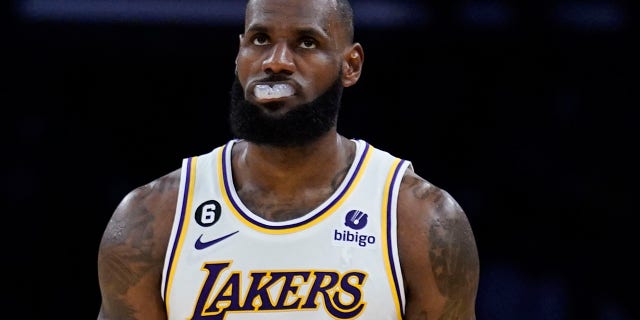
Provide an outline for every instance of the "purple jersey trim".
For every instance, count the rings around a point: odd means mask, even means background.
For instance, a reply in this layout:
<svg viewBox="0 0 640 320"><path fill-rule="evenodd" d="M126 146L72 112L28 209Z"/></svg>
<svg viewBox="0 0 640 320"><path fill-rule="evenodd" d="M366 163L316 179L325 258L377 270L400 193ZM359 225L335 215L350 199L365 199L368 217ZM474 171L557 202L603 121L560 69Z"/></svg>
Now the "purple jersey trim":
<svg viewBox="0 0 640 320"><path fill-rule="evenodd" d="M392 228L396 227L395 223L392 225L391 221L396 221L396 225L398 220L392 220L391 213L394 211L392 206L396 204L396 202L392 201L394 192L394 187L398 178L399 171L402 167L405 161L406 160L401 160L396 167L391 181L388 195L389 201L387 201L387 231L387 245L389 256L389 261L390 265L396 292L396 296L398 297L400 307L402 308L403 304L401 292L399 291L400 285L397 275L395 271L396 267L394 263L394 256L398 255L398 253L393 251L394 248L392 238L390 235L392 235ZM402 315L404 316L404 310L401 310Z"/></svg>
<svg viewBox="0 0 640 320"><path fill-rule="evenodd" d="M183 197L179 223L178 228L171 252L169 258L169 262L167 265L164 292L165 302L168 298L167 293L170 278L172 277L170 273L172 269L173 263L180 237L183 227L186 213L187 203L188 196L190 191L189 189L191 177L191 173L192 169L191 166L192 158L188 158L187 163L187 167L185 180Z"/></svg>

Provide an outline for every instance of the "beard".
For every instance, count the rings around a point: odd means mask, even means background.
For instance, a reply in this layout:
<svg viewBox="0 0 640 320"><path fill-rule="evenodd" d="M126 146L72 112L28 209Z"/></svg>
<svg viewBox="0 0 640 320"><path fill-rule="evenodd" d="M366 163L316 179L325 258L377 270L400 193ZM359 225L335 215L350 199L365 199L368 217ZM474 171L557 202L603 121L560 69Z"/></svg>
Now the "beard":
<svg viewBox="0 0 640 320"><path fill-rule="evenodd" d="M343 88L339 75L330 88L314 100L308 103L302 104L283 114L269 114L256 105L245 100L244 91L236 74L230 93L231 97L230 114L229 118L231 131L236 138L243 139L258 144L279 147L297 147L315 141L336 125L337 118L340 107ZM279 103L275 102L271 104L265 104L265 108L275 108Z"/></svg>

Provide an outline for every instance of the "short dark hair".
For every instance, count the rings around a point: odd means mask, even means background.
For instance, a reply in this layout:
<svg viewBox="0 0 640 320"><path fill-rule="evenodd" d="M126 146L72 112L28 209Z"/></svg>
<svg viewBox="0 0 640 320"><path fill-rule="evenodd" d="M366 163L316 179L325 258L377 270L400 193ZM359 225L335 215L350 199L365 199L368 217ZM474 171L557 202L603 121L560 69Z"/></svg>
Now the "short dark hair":
<svg viewBox="0 0 640 320"><path fill-rule="evenodd" d="M352 43L354 39L354 14L353 9L349 0L336 0L337 7L336 9L338 17L345 25L347 38ZM247 0L244 7L248 7L251 0Z"/></svg>
<svg viewBox="0 0 640 320"><path fill-rule="evenodd" d="M349 0L336 0L337 4L337 13L339 18L345 23L348 39L352 42L354 38L354 12Z"/></svg>

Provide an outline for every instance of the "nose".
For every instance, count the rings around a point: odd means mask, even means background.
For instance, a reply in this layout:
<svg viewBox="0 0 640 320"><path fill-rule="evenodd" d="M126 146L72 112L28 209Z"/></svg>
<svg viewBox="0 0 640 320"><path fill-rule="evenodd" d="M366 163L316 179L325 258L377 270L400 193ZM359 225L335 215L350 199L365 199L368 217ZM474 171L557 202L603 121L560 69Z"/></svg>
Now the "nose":
<svg viewBox="0 0 640 320"><path fill-rule="evenodd" d="M293 53L288 46L287 43L279 42L274 44L266 59L263 62L262 68L264 72L269 73L281 73L292 74L295 70L295 65L293 57Z"/></svg>

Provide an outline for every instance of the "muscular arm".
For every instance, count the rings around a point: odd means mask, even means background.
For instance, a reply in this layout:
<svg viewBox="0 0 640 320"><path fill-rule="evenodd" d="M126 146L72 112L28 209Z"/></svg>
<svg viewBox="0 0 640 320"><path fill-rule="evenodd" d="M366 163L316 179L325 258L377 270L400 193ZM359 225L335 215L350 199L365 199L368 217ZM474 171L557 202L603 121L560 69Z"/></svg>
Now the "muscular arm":
<svg viewBox="0 0 640 320"><path fill-rule="evenodd" d="M114 212L105 230L100 244L98 256L98 275L102 301L98 319L104 320L111 319L166 319L166 311L161 296L161 279L165 253L176 206L180 172L177 170L153 182L132 191L123 199Z"/></svg>
<svg viewBox="0 0 640 320"><path fill-rule="evenodd" d="M479 262L477 249L470 223L462 209L450 194L426 181L410 170L404 176L400 191L398 206L398 227L400 260L405 281L406 301L405 320L470 320L475 319L475 303L479 279Z"/></svg>

